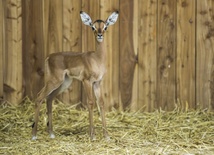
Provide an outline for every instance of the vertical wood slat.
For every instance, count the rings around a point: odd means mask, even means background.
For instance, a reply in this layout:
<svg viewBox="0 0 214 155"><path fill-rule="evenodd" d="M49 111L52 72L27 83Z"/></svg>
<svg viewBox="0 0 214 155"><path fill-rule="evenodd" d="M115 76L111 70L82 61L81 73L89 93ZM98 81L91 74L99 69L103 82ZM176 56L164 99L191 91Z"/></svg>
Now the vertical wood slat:
<svg viewBox="0 0 214 155"><path fill-rule="evenodd" d="M214 17L214 1L210 0L206 0L202 1L198 0L197 3L197 27L196 34L197 32L196 41L196 47L197 51L196 66L197 67L196 74L196 85L197 83L196 89L197 103L200 108L211 108L211 106L214 110Z"/></svg>
<svg viewBox="0 0 214 155"><path fill-rule="evenodd" d="M49 0L49 6L44 6L44 8L49 8L49 11L47 11L48 15L45 16L49 18L47 19L43 19L48 21L48 28L47 33L48 31L47 38L47 55L51 53L60 52L62 51L62 7L63 1L53 0Z"/></svg>
<svg viewBox="0 0 214 155"><path fill-rule="evenodd" d="M5 99L14 104L16 104L20 102L22 98L22 45L22 34L22 28L21 30L22 25L21 10L22 9L21 4L21 0L6 0L6 21L6 33L5 31L6 39L6 46L5 50L6 50L5 54L4 73L4 78L5 90L4 88L5 94Z"/></svg>
<svg viewBox="0 0 214 155"><path fill-rule="evenodd" d="M176 34L176 0L159 0L158 3L158 14L157 12L158 20L158 38L157 36L158 41L157 58L158 56L157 64L158 68L157 73L158 74L157 81L157 103L158 107L160 107L165 110L172 110L174 107L176 91L175 82L176 77L175 72L176 59L175 55L176 49L176 38L175 40Z"/></svg>
<svg viewBox="0 0 214 155"><path fill-rule="evenodd" d="M110 28L112 33L110 33L112 34L107 36L111 38L112 38L112 56L111 58L107 58L111 61L112 65L112 88L111 92L112 94L112 98L113 100L111 101L114 108L119 109L119 61L120 57L119 56L120 52L119 47L119 18L115 24L114 24L112 28ZM111 6L112 6L110 11L112 12L115 11L119 11L119 5L119 0L112 0L111 2ZM119 12L119 16L120 16L120 12Z"/></svg>
<svg viewBox="0 0 214 155"><path fill-rule="evenodd" d="M139 87L138 89L139 93L138 108L143 108L143 110L147 111L151 111L156 110L154 109L158 107L156 105L158 101L156 101L157 73L157 19L157 1L152 1L148 0L144 1L139 0L139 37L138 41L139 43L138 61L139 69L139 77L138 81Z"/></svg>
<svg viewBox="0 0 214 155"><path fill-rule="evenodd" d="M49 31L49 6L50 0L44 0L46 1L42 1L42 23L43 35L44 51L44 57L45 59L48 55L49 54L50 54L48 50L49 50L48 46L49 47L48 43L49 39L48 35L49 33L48 29Z"/></svg>
<svg viewBox="0 0 214 155"><path fill-rule="evenodd" d="M22 0L23 12L22 19L23 17L23 73L24 81L25 95L31 97L29 98L35 99L37 95L37 94L43 86L44 84L44 46L43 31L43 27L42 4L42 0L36 0L38 1L30 0Z"/></svg>
<svg viewBox="0 0 214 155"><path fill-rule="evenodd" d="M181 100L182 105L186 105L186 101L188 103L190 107L195 108L195 77L196 79L195 72L195 27L196 23L195 18L195 0L178 0L177 3L177 35L176 33L177 39L177 55L176 59L177 65L176 63L177 78L176 82L177 86L177 98Z"/></svg>
<svg viewBox="0 0 214 155"><path fill-rule="evenodd" d="M133 11L134 5L133 7L134 3L133 1L123 0L124 1L120 1L120 17L119 15L120 21L120 43L119 41L120 47L120 76L120 94L121 102L123 106L123 109L131 108L130 107L132 99L133 80L134 76L134 70L136 63L136 58L134 50L134 45L133 40L134 42L133 35L133 22L132 22L134 10Z"/></svg>
<svg viewBox="0 0 214 155"><path fill-rule="evenodd" d="M137 0L135 1L133 1L133 28L132 32L133 44L133 59L135 56L135 62L133 74L133 81L130 81L130 83L132 86L131 94L132 94L131 100L130 103L130 110L133 111L137 111L139 110L138 101L139 94L138 91L138 73L139 75L138 68L137 60L138 50L138 41L139 37L138 30L138 23L139 13L138 15L139 10L138 5L139 5Z"/></svg>
<svg viewBox="0 0 214 155"><path fill-rule="evenodd" d="M63 36L63 51L81 52L82 51L81 44L81 30L82 24L79 13L80 13L81 7L81 3L75 3L77 2L73 0L67 1L69 0L63 0L63 16L62 14L63 22L62 34ZM76 103L80 101L81 101L81 83L78 81L74 79L72 83L72 86L67 89L63 94L63 101L67 103Z"/></svg>
<svg viewBox="0 0 214 155"><path fill-rule="evenodd" d="M4 57L3 59L4 45L4 32L3 34L4 30L4 18L5 20L4 13L4 9L5 7L3 1L0 1L0 100L3 99L3 75L4 77L3 73L4 69L3 67L3 63Z"/></svg>

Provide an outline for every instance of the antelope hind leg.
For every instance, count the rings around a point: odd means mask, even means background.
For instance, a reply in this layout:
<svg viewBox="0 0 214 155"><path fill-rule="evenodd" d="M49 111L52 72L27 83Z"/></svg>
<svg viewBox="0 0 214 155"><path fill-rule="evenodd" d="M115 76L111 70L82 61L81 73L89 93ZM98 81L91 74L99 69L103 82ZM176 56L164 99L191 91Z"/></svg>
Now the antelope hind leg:
<svg viewBox="0 0 214 155"><path fill-rule="evenodd" d="M66 75L64 80L62 84L56 89L49 94L47 98L47 104L48 120L48 130L50 137L51 138L55 138L54 131L53 133L52 117L52 102L55 96L56 96L61 93L71 85L72 81L72 79L71 79Z"/></svg>
<svg viewBox="0 0 214 155"><path fill-rule="evenodd" d="M62 82L59 82L59 85L58 83L56 88L53 84L54 83L48 82L47 85L44 86L38 95L38 96L35 102L36 102L35 112L35 116L34 121L35 121L32 126L32 140L36 140L37 138L37 129L39 118L39 114L42 102L43 102L46 97L47 99L47 95L48 96L61 85Z"/></svg>

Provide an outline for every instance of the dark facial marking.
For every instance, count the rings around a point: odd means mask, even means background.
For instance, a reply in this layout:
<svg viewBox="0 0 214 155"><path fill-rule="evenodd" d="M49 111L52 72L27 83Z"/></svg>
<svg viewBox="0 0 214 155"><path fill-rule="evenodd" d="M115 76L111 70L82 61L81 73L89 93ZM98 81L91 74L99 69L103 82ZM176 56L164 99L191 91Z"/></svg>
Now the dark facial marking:
<svg viewBox="0 0 214 155"><path fill-rule="evenodd" d="M98 33L102 33L103 30L102 25L104 25L106 23L102 20L99 19L97 20L92 24L94 24L96 28ZM92 27L92 29L93 29L93 28Z"/></svg>
<svg viewBox="0 0 214 155"><path fill-rule="evenodd" d="M106 23L102 20L99 19L94 22L94 23L98 22L99 23L104 22L102 23Z"/></svg>

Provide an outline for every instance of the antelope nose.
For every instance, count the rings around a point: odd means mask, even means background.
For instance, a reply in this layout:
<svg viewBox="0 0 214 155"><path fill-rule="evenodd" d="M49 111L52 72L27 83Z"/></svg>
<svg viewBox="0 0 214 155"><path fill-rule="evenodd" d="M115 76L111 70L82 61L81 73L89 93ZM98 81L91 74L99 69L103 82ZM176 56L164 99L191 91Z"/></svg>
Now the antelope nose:
<svg viewBox="0 0 214 155"><path fill-rule="evenodd" d="M102 37L102 34L98 34L98 37Z"/></svg>

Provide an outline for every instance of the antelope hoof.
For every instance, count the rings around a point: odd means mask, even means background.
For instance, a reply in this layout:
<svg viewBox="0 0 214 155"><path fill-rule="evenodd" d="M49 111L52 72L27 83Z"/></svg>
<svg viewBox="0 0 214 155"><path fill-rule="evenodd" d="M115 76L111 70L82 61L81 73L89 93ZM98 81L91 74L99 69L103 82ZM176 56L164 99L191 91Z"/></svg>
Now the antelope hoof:
<svg viewBox="0 0 214 155"><path fill-rule="evenodd" d="M36 140L37 138L37 136L32 136L32 140Z"/></svg>
<svg viewBox="0 0 214 155"><path fill-rule="evenodd" d="M52 134L50 134L50 138L53 139L55 138L55 136L52 132Z"/></svg>
<svg viewBox="0 0 214 155"><path fill-rule="evenodd" d="M91 141L95 141L96 140L96 136L94 135L92 136L91 137Z"/></svg>

